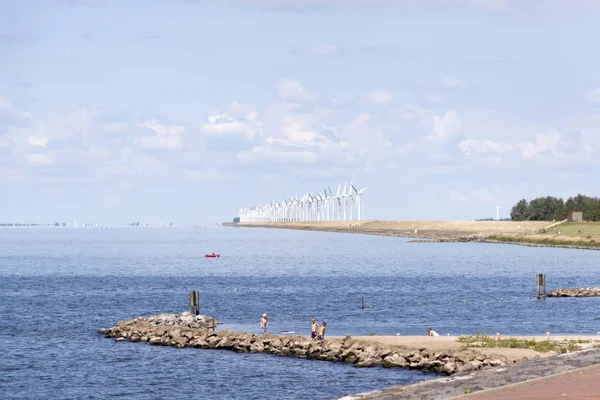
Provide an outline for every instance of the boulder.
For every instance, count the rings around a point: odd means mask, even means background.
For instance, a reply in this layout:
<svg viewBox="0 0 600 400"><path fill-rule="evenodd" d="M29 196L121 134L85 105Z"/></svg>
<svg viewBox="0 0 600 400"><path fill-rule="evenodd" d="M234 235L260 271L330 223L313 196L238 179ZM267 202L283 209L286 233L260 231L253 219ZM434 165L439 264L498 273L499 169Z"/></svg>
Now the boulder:
<svg viewBox="0 0 600 400"><path fill-rule="evenodd" d="M400 367L404 368L408 366L408 361L403 357L397 353L394 353L387 356L383 359L383 366L388 367Z"/></svg>

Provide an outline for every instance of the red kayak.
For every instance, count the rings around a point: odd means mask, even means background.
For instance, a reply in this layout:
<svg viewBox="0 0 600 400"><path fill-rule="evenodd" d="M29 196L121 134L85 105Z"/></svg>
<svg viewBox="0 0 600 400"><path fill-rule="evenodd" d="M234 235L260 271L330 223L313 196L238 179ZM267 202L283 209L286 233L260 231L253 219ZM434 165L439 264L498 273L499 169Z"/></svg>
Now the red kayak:
<svg viewBox="0 0 600 400"><path fill-rule="evenodd" d="M205 254L205 258L217 258L221 256L218 254L213 253L211 254Z"/></svg>

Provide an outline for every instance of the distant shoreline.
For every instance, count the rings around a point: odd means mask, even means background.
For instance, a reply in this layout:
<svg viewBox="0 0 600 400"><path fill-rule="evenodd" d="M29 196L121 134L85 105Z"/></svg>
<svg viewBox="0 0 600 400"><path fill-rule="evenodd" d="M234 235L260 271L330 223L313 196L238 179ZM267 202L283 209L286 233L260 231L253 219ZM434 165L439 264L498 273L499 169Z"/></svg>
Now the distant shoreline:
<svg viewBox="0 0 600 400"><path fill-rule="evenodd" d="M306 222L294 221L292 222L250 223L246 222L238 223L222 223L223 226L246 228L261 228L284 229L373 235L416 239L412 242L444 242L448 243L467 242L520 245L530 247L553 247L588 250L600 250L600 243L580 236L562 236L556 237L538 234L554 222L526 221L522 222L510 221L336 221Z"/></svg>

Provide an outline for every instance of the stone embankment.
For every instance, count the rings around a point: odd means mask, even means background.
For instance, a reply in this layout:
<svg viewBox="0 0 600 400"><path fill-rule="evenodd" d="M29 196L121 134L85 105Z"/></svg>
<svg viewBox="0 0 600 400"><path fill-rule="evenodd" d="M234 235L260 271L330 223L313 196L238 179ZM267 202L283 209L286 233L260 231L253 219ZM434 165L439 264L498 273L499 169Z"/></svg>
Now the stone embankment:
<svg viewBox="0 0 600 400"><path fill-rule="evenodd" d="M599 286L594 288L570 288L566 289L562 288L559 288L548 293L547 297L600 297L600 290Z"/></svg>
<svg viewBox="0 0 600 400"><path fill-rule="evenodd" d="M486 355L473 350L457 351L432 351L425 348L411 348L403 346L390 346L352 339L349 335L342 339L326 339L318 342L299 335L291 336L258 335L249 333L237 333L230 330L216 331L209 329L219 323L213 317L195 316L188 312L181 314L164 314L152 316L148 318L137 318L126 321L119 321L117 325L109 329L99 329L100 333L119 341L129 340L135 342L142 341L154 345L173 346L178 348L189 347L204 349L219 349L240 352L257 352L284 356L349 363L357 367L371 367L375 366L394 367L433 372L449 375L459 372L469 372L488 367L507 365L513 361L499 355Z"/></svg>

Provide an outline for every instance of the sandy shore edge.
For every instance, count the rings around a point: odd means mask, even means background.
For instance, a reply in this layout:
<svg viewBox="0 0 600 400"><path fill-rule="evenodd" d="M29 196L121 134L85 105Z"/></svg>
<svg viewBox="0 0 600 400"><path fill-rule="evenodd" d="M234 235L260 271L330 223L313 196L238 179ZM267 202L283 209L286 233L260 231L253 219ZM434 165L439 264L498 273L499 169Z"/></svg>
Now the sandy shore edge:
<svg viewBox="0 0 600 400"><path fill-rule="evenodd" d="M381 236L410 238L417 242L471 242L519 245L529 247L551 247L590 250L600 250L600 246L592 245L569 244L569 242L585 241L587 238L562 236L559 241L554 242L552 237L536 235L540 230L552 225L552 222L527 221L520 222L506 221L357 221L323 221L319 222L288 222L266 223L221 223L222 226L245 228L259 228L282 229L376 235ZM498 240L499 235L502 240Z"/></svg>

